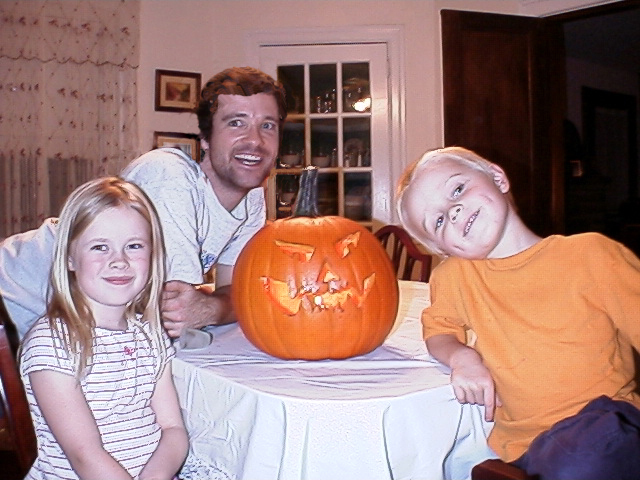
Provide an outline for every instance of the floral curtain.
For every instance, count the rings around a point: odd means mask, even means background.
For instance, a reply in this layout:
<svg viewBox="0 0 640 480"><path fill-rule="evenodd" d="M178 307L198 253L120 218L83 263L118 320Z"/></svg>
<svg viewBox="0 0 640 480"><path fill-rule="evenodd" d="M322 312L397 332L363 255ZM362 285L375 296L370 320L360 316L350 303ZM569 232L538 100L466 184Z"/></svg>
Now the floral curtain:
<svg viewBox="0 0 640 480"><path fill-rule="evenodd" d="M126 163L137 155L136 76L139 63L139 2L135 0L25 0L19 1L0 1L0 238L36 227L48 216L56 216L65 197L73 188L93 177L118 173Z"/></svg>

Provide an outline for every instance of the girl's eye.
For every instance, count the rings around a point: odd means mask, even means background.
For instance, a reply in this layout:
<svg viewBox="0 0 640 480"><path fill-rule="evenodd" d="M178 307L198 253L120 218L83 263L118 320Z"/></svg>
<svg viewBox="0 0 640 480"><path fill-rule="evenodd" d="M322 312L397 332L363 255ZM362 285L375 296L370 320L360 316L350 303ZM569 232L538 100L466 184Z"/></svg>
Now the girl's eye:
<svg viewBox="0 0 640 480"><path fill-rule="evenodd" d="M444 221L444 216L439 216L436 221L436 225L435 227L436 231L443 225Z"/></svg>
<svg viewBox="0 0 640 480"><path fill-rule="evenodd" d="M139 250L144 248L144 245L141 243L133 243L128 245L128 249L133 250Z"/></svg>
<svg viewBox="0 0 640 480"><path fill-rule="evenodd" d="M465 185L461 184L454 189L453 194L453 198L457 198L463 190L464 186Z"/></svg>
<svg viewBox="0 0 640 480"><path fill-rule="evenodd" d="M90 250L96 251L100 251L102 252L107 251L108 247L104 244L98 244L90 247Z"/></svg>

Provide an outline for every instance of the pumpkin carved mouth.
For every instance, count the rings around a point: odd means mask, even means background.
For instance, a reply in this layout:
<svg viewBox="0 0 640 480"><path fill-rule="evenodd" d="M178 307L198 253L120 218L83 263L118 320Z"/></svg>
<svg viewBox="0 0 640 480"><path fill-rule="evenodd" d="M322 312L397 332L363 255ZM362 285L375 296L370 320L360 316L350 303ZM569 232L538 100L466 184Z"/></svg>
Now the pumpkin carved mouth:
<svg viewBox="0 0 640 480"><path fill-rule="evenodd" d="M306 312L320 311L328 309L332 309L338 311L344 310L346 303L351 299L359 309L371 290L375 282L375 273L373 273L365 279L361 290L350 287L335 289L329 286L327 290L322 293L312 291L310 287L301 287L291 295L289 285L285 282L276 280L269 277L261 277L264 290L269 298L288 315L293 315L297 314L301 306Z"/></svg>
<svg viewBox="0 0 640 480"><path fill-rule="evenodd" d="M363 284L359 289L348 285L334 272L326 262L322 266L315 285L291 286L286 282L266 276L260 277L265 292L270 300L288 315L296 315L302 307L306 312L317 312L325 310L343 311L350 300L360 309L375 283L375 272L364 279ZM310 262L315 252L315 247L309 245L276 240L275 243L278 248L289 256L300 262L306 263ZM358 231L337 241L334 246L341 258L347 257L358 245L361 233Z"/></svg>

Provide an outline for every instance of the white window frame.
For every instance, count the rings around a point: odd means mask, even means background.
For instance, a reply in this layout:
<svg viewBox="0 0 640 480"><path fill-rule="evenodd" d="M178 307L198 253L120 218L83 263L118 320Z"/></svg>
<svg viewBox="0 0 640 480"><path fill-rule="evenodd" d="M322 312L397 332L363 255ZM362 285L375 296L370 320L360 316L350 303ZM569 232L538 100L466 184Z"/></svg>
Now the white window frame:
<svg viewBox="0 0 640 480"><path fill-rule="evenodd" d="M392 194L389 199L390 223L399 223L393 200L393 193L401 174L407 165L407 159L405 117L405 82L404 29L399 25L375 25L373 26L324 27L304 27L273 29L249 32L245 38L245 51L251 65L260 65L260 48L266 46L313 45L385 43L387 47L388 63L389 112L390 116L389 122L390 136L389 140L391 185L390 190Z"/></svg>

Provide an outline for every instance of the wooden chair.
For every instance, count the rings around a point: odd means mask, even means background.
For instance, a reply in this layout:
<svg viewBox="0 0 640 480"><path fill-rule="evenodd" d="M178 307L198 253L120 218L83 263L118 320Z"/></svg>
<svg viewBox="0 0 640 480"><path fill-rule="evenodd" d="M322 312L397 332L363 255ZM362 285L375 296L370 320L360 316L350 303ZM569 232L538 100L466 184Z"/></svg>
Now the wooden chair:
<svg viewBox="0 0 640 480"><path fill-rule="evenodd" d="M393 265L397 273L398 279L405 280L413 280L413 272L416 262L419 266L419 280L423 282L428 282L431 273L432 255L420 251L408 233L401 227L397 225L386 225L377 230L374 234L380 241L389 254Z"/></svg>
<svg viewBox="0 0 640 480"><path fill-rule="evenodd" d="M24 478L37 456L37 442L28 403L16 362L16 357L18 338L1 296L0 299L0 386L2 401L0 405L0 451L2 455L2 459L12 457L9 466L14 465L16 478ZM4 475L11 474L5 470ZM4 460L0 463L7 464Z"/></svg>
<svg viewBox="0 0 640 480"><path fill-rule="evenodd" d="M515 466L498 459L489 459L473 467L471 474L471 480L535 480L539 477L529 475L523 470Z"/></svg>

